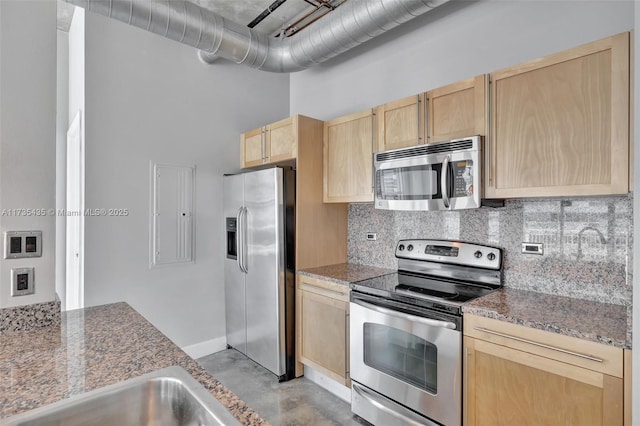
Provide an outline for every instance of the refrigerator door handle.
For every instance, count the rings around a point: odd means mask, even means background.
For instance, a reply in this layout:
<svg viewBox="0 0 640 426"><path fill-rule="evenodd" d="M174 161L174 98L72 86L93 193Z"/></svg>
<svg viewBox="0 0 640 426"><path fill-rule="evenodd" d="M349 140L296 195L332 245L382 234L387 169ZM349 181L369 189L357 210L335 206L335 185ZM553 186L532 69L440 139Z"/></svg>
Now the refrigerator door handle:
<svg viewBox="0 0 640 426"><path fill-rule="evenodd" d="M236 242L237 254L236 258L239 269L243 272L247 272L243 268L242 262L243 252L243 238L242 215L244 207L240 207L237 213L236 218L236 226L237 230L236 235Z"/></svg>
<svg viewBox="0 0 640 426"><path fill-rule="evenodd" d="M247 217L248 211L246 207L242 207L242 213L241 220L242 218L241 226L242 230L241 239L240 243L242 247L241 265L241 269L244 273L248 273L247 259L246 255L247 251L247 235L246 231L247 225Z"/></svg>

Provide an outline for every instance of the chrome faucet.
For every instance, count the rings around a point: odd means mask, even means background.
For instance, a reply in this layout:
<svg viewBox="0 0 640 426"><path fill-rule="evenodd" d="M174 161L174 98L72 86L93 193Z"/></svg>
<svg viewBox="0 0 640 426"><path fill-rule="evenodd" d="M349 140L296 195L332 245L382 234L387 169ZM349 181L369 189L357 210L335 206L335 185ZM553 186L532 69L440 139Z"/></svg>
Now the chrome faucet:
<svg viewBox="0 0 640 426"><path fill-rule="evenodd" d="M577 260L579 260L583 257L582 248L582 234L587 231L594 231L598 234L599 238L601 244L605 245L607 244L607 240L604 236L601 231L594 227L590 226L586 226L578 232L578 243L577 256Z"/></svg>

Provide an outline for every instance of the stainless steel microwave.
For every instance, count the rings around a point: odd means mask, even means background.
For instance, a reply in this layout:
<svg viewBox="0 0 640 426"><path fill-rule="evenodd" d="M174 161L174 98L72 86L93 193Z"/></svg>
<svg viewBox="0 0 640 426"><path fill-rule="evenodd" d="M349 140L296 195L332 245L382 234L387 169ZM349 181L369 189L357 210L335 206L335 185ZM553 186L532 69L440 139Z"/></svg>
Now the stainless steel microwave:
<svg viewBox="0 0 640 426"><path fill-rule="evenodd" d="M375 208L391 210L453 210L479 208L481 202L482 168L481 163L482 139L479 135L454 140L376 153L374 157L375 181Z"/></svg>

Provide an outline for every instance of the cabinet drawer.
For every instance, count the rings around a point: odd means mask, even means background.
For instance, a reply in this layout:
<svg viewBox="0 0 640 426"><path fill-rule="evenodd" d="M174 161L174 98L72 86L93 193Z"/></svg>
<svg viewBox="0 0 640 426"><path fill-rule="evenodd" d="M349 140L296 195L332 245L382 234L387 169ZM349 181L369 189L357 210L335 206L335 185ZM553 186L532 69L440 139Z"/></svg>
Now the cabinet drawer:
<svg viewBox="0 0 640 426"><path fill-rule="evenodd" d="M306 276L298 275L298 288L302 290L311 292L335 299L347 302L349 301L350 290L349 286Z"/></svg>
<svg viewBox="0 0 640 426"><path fill-rule="evenodd" d="M559 361L620 378L623 378L623 349L598 343L514 324L488 318L471 315L464 315L464 334L474 338Z"/></svg>

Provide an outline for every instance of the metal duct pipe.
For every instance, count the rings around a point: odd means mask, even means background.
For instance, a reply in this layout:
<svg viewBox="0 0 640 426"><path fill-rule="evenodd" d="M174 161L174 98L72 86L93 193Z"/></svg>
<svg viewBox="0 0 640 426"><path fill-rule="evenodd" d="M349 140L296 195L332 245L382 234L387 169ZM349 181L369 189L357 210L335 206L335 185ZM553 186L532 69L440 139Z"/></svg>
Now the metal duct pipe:
<svg viewBox="0 0 640 426"><path fill-rule="evenodd" d="M330 59L358 45L438 6L450 0L350 0L321 20L292 37L282 40L272 40L267 36L255 30L228 20L211 11L184 0L64 0L69 3L188 45L200 50L199 57L208 64L220 57L261 70L276 72L295 72Z"/></svg>

